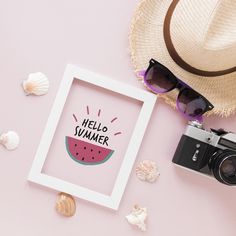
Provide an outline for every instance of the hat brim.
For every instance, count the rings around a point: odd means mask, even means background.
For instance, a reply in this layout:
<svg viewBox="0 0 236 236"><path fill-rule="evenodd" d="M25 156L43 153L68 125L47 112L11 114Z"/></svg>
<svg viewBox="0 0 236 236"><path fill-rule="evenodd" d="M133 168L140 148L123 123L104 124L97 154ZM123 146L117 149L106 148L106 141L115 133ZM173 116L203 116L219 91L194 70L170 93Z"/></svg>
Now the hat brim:
<svg viewBox="0 0 236 236"><path fill-rule="evenodd" d="M132 20L129 38L131 59L137 76L139 71L147 68L150 59L154 58L167 67L179 78L188 84L204 96L214 105L214 109L206 114L209 115L215 114L221 116L226 117L235 113L236 111L236 82L234 81L236 78L236 72L221 76L213 77L205 77L196 75L186 71L176 64L170 56L166 47L163 35L163 24L166 13L172 1L170 0L142 0L136 9ZM163 95L161 95L165 101L174 108L176 108L176 99L177 91L173 91ZM224 58L220 59L224 61Z"/></svg>

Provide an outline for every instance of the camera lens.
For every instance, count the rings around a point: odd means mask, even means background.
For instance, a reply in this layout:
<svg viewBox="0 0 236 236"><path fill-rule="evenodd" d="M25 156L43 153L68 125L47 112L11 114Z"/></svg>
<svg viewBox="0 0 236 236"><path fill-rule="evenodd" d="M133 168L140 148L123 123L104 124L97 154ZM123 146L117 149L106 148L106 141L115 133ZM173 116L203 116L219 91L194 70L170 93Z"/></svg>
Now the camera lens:
<svg viewBox="0 0 236 236"><path fill-rule="evenodd" d="M236 170L234 162L234 159L230 159L233 157L229 157L228 159L223 162L222 162L220 170L221 170L221 172L226 178L230 178L235 176Z"/></svg>
<svg viewBox="0 0 236 236"><path fill-rule="evenodd" d="M215 178L222 183L229 185L236 185L236 152L229 150L220 150L214 154L209 164L209 166Z"/></svg>

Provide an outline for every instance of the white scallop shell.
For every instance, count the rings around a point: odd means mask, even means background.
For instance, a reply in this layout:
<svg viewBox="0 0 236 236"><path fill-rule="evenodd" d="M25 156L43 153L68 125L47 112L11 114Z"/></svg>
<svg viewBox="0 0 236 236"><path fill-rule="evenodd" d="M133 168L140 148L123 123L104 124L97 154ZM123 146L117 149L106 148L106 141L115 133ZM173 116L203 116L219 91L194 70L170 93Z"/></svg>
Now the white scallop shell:
<svg viewBox="0 0 236 236"><path fill-rule="evenodd" d="M70 195L66 193L59 193L58 195L59 197L56 203L56 205L55 207L57 212L62 215L68 217L70 217L74 215L76 211L76 203L73 197Z"/></svg>
<svg viewBox="0 0 236 236"><path fill-rule="evenodd" d="M143 160L145 161L140 162L136 168L136 174L139 179L143 181L148 181L146 182L152 183L156 181L160 174L158 171L158 169L156 163L152 161L148 160Z"/></svg>
<svg viewBox="0 0 236 236"><path fill-rule="evenodd" d="M0 135L0 144L4 145L8 150L12 150L17 148L19 144L20 139L17 133L13 131L9 131L6 133L4 133Z"/></svg>
<svg viewBox="0 0 236 236"><path fill-rule="evenodd" d="M144 207L144 208L141 207L136 204L133 208L130 214L126 216L127 221L131 224L136 226L143 231L146 231L146 222L145 222L147 218L147 208Z"/></svg>
<svg viewBox="0 0 236 236"><path fill-rule="evenodd" d="M23 81L23 88L25 92L28 96L30 94L37 95L43 95L47 93L49 89L49 81L47 77L42 73L41 72L38 72L34 73L30 73L27 80Z"/></svg>

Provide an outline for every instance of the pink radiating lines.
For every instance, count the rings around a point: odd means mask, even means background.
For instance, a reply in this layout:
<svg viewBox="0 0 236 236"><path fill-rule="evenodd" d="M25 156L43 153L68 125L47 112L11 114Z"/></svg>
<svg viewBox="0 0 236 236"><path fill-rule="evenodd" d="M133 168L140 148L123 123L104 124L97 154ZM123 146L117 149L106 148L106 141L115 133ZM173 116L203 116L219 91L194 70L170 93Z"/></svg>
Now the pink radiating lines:
<svg viewBox="0 0 236 236"><path fill-rule="evenodd" d="M115 117L110 121L112 123L118 119L119 118ZM114 136L122 134L122 132L116 132L114 135Z"/></svg>
<svg viewBox="0 0 236 236"><path fill-rule="evenodd" d="M121 132L118 132L114 134L114 136L122 134Z"/></svg>
<svg viewBox="0 0 236 236"><path fill-rule="evenodd" d="M90 110L88 104L86 107L87 115L91 114L90 113ZM114 133L114 137L115 136L122 134L123 133L119 131L119 132ZM76 122L78 122L78 120L75 114L73 114L73 117ZM112 123L118 119L119 118L115 117L110 121ZM97 114L98 116L99 118L101 114L101 109L99 109Z"/></svg>
<svg viewBox="0 0 236 236"><path fill-rule="evenodd" d="M98 113L98 117L100 117L101 111L101 109L99 109Z"/></svg>
<svg viewBox="0 0 236 236"><path fill-rule="evenodd" d="M73 116L76 122L78 122L78 120L76 116L75 115L74 113Z"/></svg>
<svg viewBox="0 0 236 236"><path fill-rule="evenodd" d="M114 118L110 121L112 123L119 118L116 117Z"/></svg>

